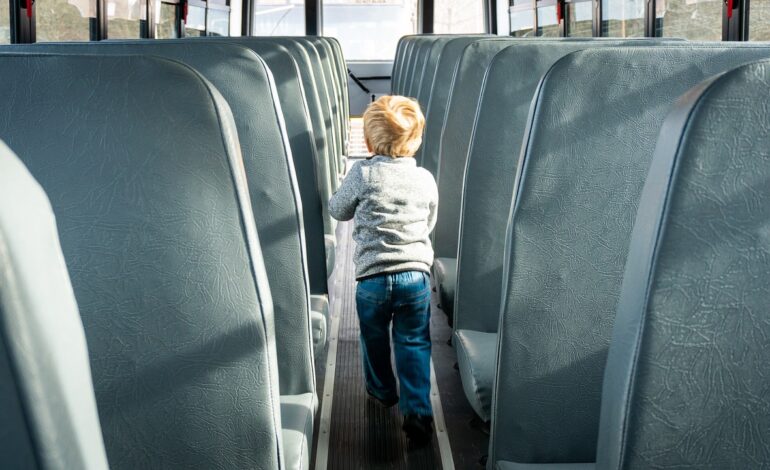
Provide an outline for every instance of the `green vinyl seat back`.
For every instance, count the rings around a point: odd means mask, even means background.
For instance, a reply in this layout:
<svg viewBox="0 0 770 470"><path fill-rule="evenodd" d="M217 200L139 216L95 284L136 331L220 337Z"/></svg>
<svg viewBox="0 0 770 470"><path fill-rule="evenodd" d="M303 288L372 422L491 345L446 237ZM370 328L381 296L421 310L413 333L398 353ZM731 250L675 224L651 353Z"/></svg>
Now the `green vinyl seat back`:
<svg viewBox="0 0 770 470"><path fill-rule="evenodd" d="M766 60L738 68L704 82L685 95L663 123L633 229L609 353L603 391L597 466L603 469L695 469L712 468L729 469L770 467L770 397L767 392L767 364L770 359L770 315L767 308L770 297L770 230L770 161L766 150L770 147L770 62Z"/></svg>
<svg viewBox="0 0 770 470"><path fill-rule="evenodd" d="M331 119L332 131L334 134L335 152L338 178L342 176L345 170L343 134L342 127L343 127L342 118L341 88L331 47L327 41L319 37L308 36L303 39L309 42L315 47L319 54L327 85L331 108Z"/></svg>
<svg viewBox="0 0 770 470"><path fill-rule="evenodd" d="M438 165L438 149L441 137L441 130L444 126L444 118L452 84L451 78L464 49L469 44L482 38L478 36L460 36L449 40L441 50L441 55L437 61L434 83L432 83L425 111L425 128L418 158L416 164L430 168L434 168L433 174L435 177L435 169Z"/></svg>
<svg viewBox="0 0 770 470"><path fill-rule="evenodd" d="M394 58L391 69L391 91L392 91L397 81L398 71L401 65L403 58L403 54L406 43L406 38L409 36L401 36L398 41L396 48L396 52Z"/></svg>
<svg viewBox="0 0 770 470"><path fill-rule="evenodd" d="M192 67L212 83L229 104L238 133L250 197L270 285L275 313L275 329L282 341L276 342L282 396L315 392L309 289L300 196L298 190L291 151L272 74L264 61L248 48L218 41L180 40L87 43L47 43L25 46L25 50L65 53L96 54L149 54L177 60Z"/></svg>
<svg viewBox="0 0 770 470"><path fill-rule="evenodd" d="M441 308L450 318L453 316L454 296L456 285L456 264L459 234L459 220L464 168L471 137L478 101L486 71L495 54L517 40L510 38L476 40L466 46L458 61L454 73L445 120L440 139L438 167L433 169L428 166L429 160L423 159L423 166L436 176L440 202L435 229L433 233L433 246L435 257L433 272L438 291Z"/></svg>
<svg viewBox="0 0 770 470"><path fill-rule="evenodd" d="M498 362L493 395L490 462L594 462L596 452L602 380L633 223L659 130L664 119L678 97L701 80L747 62L770 56L768 46L726 46L682 42L678 44L644 47L600 47L573 52L556 62L541 81L528 119L507 235L503 273L504 296L499 331ZM601 69L603 80L593 79Z"/></svg>
<svg viewBox="0 0 770 470"><path fill-rule="evenodd" d="M254 39L274 43L278 43L287 47L299 64L306 92L312 92L308 97L308 102L311 106L311 119L317 139L317 147L322 150L320 154L325 162L319 166L324 173L322 177L325 229L326 261L327 274L331 275L335 263L336 231L336 221L328 214L328 200L339 185L338 159L335 150L335 135L331 126L331 110L330 97L325 78L325 74L317 48L306 39L302 37L260 37Z"/></svg>
<svg viewBox="0 0 770 470"><path fill-rule="evenodd" d="M85 336L59 242L55 219L45 193L18 158L0 140L0 417L0 460L5 469L23 469L68 470L74 468L89 470L108 470L108 466L95 399Z"/></svg>
<svg viewBox="0 0 770 470"><path fill-rule="evenodd" d="M497 334L501 306L503 261L506 228L509 217L517 165L531 101L540 79L557 60L569 53L586 48L617 45L623 41L519 41L509 45L495 55L488 68L478 105L466 163L460 214L460 226L454 311L455 347L464 349L458 352L461 379L466 396L477 414L484 420L490 420L492 386L495 370L494 363L485 352L496 350ZM655 44L653 41L634 41L638 44ZM472 344L480 340L488 344Z"/></svg>
<svg viewBox="0 0 770 470"><path fill-rule="evenodd" d="M418 102L424 115L427 115L427 108L431 90L435 78L439 58L444 47L449 41L458 36L454 35L442 35L437 37L432 43L428 54L424 63L423 68L417 89L414 97ZM421 160L422 145L417 151L414 157L417 161Z"/></svg>
<svg viewBox="0 0 770 470"><path fill-rule="evenodd" d="M350 118L349 109L348 69L340 42L335 37L325 37L323 36L318 38L324 40L330 46L332 55L334 62L340 88L340 92L339 96L341 116L343 124L342 128L343 140L343 154L347 156L349 147Z"/></svg>
<svg viewBox="0 0 770 470"><path fill-rule="evenodd" d="M410 60L407 67L404 83L402 87L402 93L404 96L413 97L416 92L416 84L423 69L424 62L432 44L438 37L437 35L424 35L414 39L414 45L411 51Z"/></svg>
<svg viewBox="0 0 770 470"><path fill-rule="evenodd" d="M316 76L315 69L311 61L311 57L306 48L296 38L282 37L251 37L247 38L229 38L237 41L244 41L244 44L258 43L277 44L285 47L297 64L302 84L302 89L304 93L315 144L317 161L316 170L323 208L324 228L326 235L334 235L336 224L328 213L328 201L333 193L333 188L335 177L331 173L331 150L325 126L325 109L322 103L322 89L321 78Z"/></svg>
<svg viewBox="0 0 770 470"><path fill-rule="evenodd" d="M398 88L393 90L393 94L404 95L407 81L408 71L412 63L414 49L421 35L415 35L405 39L408 41L404 49L404 55L401 68L400 66L398 81Z"/></svg>
<svg viewBox="0 0 770 470"><path fill-rule="evenodd" d="M311 294L328 294L324 236L326 232L324 216L328 199L321 195L329 190L321 184L318 174L324 174L323 163L317 155L314 143L315 138L305 92L297 62L284 44L276 41L265 41L260 38L250 37L199 38L199 41L220 41L245 47L252 50L263 59L273 74L291 149L293 165L300 197L307 258L308 275Z"/></svg>
<svg viewBox="0 0 770 470"><path fill-rule="evenodd" d="M442 50L436 67L435 78L431 86L430 94L425 112L426 121L420 153L417 163L428 169L434 174L438 164L438 150L447 106L452 85L452 77L462 53L467 45L486 37L472 34L467 36L460 36L449 40Z"/></svg>
<svg viewBox="0 0 770 470"><path fill-rule="evenodd" d="M418 37L418 35L407 35L400 38L398 42L396 54L394 60L391 81L391 94L400 94L400 87L403 80L403 75L408 57L408 51L411 49L414 38Z"/></svg>
<svg viewBox="0 0 770 470"><path fill-rule="evenodd" d="M86 334L96 399L109 464L112 469L163 468L280 468L282 464L278 375L270 292L250 202L236 126L226 101L210 83L185 64L155 57L136 56L0 54L1 102L14 119L0 121L0 137L16 153L48 195L57 222L62 250Z"/></svg>
<svg viewBox="0 0 770 470"><path fill-rule="evenodd" d="M295 41L305 49L309 56L314 75L318 85L324 119L322 125L326 132L329 155L329 165L332 178L332 190L335 192L339 185L339 176L341 173L339 166L341 145L338 141L338 136L336 132L334 121L335 105L334 89L330 75L331 71L326 62L327 58L323 49L321 50L308 39L304 37L290 38Z"/></svg>
<svg viewBox="0 0 770 470"><path fill-rule="evenodd" d="M427 108L436 75L438 64L444 48L448 42L460 36L456 35L442 35L437 37L435 41L431 44L430 52L426 59L418 90L414 96L418 101L424 114L427 113Z"/></svg>
<svg viewBox="0 0 770 470"><path fill-rule="evenodd" d="M409 79L405 92L407 96L417 99L418 94L427 62L435 43L441 40L442 36L438 35L431 35L422 37L415 50L416 55L411 68Z"/></svg>

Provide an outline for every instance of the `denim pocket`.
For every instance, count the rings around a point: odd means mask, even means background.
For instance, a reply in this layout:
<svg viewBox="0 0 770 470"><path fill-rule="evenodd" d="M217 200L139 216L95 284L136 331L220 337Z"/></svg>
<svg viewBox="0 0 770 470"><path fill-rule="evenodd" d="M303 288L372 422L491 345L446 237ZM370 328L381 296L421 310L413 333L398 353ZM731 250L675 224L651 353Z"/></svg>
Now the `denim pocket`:
<svg viewBox="0 0 770 470"><path fill-rule="evenodd" d="M394 288L398 290L398 295L401 302L410 304L424 302L430 300L430 283L428 274L418 271L414 271L409 283L401 283Z"/></svg>
<svg viewBox="0 0 770 470"><path fill-rule="evenodd" d="M356 291L356 297L373 303L383 303L387 301L387 285L377 278L359 280Z"/></svg>

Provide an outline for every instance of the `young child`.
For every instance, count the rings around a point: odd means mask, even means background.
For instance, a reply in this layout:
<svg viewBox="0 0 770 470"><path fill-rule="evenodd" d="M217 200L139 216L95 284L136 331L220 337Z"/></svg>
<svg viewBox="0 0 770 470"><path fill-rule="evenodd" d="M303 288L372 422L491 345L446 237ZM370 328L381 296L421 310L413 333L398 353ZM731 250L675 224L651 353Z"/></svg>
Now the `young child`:
<svg viewBox="0 0 770 470"><path fill-rule="evenodd" d="M419 106L414 100L400 96L384 96L369 105L363 117L366 145L373 157L356 163L329 202L329 212L339 221L354 219L353 237L357 244L355 256L357 286L356 301L361 333L361 344L366 386L369 396L383 406L390 407L398 403L404 418L403 428L413 446L428 444L432 437L432 409L430 401L430 271L433 261L433 250L428 236L435 224L438 195L435 180L427 170L417 167L413 157L422 142L422 133L425 121ZM400 387L400 400L392 370L389 331L391 320L394 352Z"/></svg>

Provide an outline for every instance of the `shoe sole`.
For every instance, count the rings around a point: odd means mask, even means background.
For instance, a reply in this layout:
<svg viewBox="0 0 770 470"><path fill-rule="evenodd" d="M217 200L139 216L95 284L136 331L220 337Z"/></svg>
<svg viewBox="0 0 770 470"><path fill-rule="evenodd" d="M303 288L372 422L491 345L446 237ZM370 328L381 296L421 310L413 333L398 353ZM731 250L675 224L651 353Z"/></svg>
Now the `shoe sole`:
<svg viewBox="0 0 770 470"><path fill-rule="evenodd" d="M367 392L367 397L369 400L374 402L375 404L384 409L388 409L393 407L398 404L398 399L396 399L393 403L389 403L382 400Z"/></svg>

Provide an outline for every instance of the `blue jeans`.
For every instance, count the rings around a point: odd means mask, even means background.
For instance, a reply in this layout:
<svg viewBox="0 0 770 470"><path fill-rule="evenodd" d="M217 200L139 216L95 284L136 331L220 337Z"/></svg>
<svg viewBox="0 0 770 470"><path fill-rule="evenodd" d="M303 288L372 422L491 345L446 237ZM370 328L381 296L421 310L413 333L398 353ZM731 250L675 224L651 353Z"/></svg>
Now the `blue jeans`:
<svg viewBox="0 0 770 470"><path fill-rule="evenodd" d="M392 334L396 364L400 385L399 407L402 413L426 416L432 416L430 397L430 358L431 353L430 326L430 282L428 274L420 271L410 271L391 274L384 274L359 281L356 293L356 301L361 333L360 337L366 386L370 393L383 400L396 397L396 383L391 364L391 347L389 333L390 322L393 321Z"/></svg>

